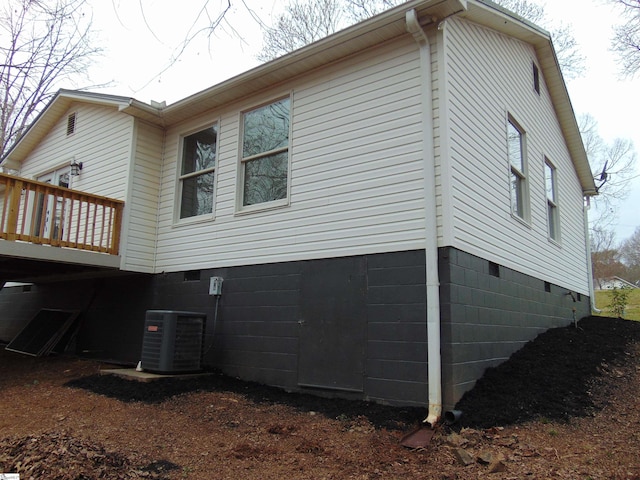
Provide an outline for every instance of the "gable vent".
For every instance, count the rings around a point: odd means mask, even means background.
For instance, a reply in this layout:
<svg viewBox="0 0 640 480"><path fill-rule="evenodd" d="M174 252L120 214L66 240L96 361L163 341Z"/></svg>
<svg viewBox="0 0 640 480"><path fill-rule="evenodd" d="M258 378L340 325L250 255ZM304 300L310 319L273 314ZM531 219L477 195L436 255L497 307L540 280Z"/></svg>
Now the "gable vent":
<svg viewBox="0 0 640 480"><path fill-rule="evenodd" d="M75 132L76 122L76 113L74 112L69 115L67 121L67 136L71 135Z"/></svg>

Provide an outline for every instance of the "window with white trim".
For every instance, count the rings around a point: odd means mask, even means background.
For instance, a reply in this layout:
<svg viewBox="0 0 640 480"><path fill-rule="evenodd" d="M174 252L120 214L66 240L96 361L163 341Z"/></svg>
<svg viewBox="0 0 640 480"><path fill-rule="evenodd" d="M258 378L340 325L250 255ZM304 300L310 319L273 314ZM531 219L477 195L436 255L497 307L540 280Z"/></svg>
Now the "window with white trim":
<svg viewBox="0 0 640 480"><path fill-rule="evenodd" d="M509 118L507 126L507 143L510 168L511 210L512 214L525 221L528 214L528 210L526 202L527 194L527 186L525 146L525 136L523 130L517 125L513 119Z"/></svg>
<svg viewBox="0 0 640 480"><path fill-rule="evenodd" d="M559 212L557 198L557 176L556 169L552 163L547 159L545 159L545 183L547 208L548 234L550 238L556 241L559 239L560 228L559 221Z"/></svg>
<svg viewBox="0 0 640 480"><path fill-rule="evenodd" d="M241 203L243 207L286 199L288 194L290 117L290 98L285 98L270 104L260 107L243 114L243 133L241 159Z"/></svg>
<svg viewBox="0 0 640 480"><path fill-rule="evenodd" d="M184 137L182 141L182 151L179 180L180 200L180 219L213 213L214 187L218 138L218 128L216 124L205 129Z"/></svg>

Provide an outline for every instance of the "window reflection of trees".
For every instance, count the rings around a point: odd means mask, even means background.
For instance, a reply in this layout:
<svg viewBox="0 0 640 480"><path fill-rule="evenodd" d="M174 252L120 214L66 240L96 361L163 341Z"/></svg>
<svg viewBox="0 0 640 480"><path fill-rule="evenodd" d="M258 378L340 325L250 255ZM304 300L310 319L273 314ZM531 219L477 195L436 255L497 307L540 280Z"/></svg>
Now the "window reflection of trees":
<svg viewBox="0 0 640 480"><path fill-rule="evenodd" d="M213 198L217 140L217 127L214 126L186 137L183 142L182 174L181 178L182 190L180 218L184 218L211 213L213 212Z"/></svg>
<svg viewBox="0 0 640 480"><path fill-rule="evenodd" d="M245 166L245 178L244 197L243 201L244 205L250 205L286 198L287 189L288 152L282 153L247 162Z"/></svg>
<svg viewBox="0 0 640 480"><path fill-rule="evenodd" d="M511 206L512 212L519 217L524 218L525 211L524 208L525 168L523 144L523 135L519 129L510 121L507 124L508 128L507 137L508 156L510 164L511 174Z"/></svg>
<svg viewBox="0 0 640 480"><path fill-rule="evenodd" d="M287 192L289 128L289 99L287 98L244 114L243 160L244 165L243 205L251 205L286 198Z"/></svg>

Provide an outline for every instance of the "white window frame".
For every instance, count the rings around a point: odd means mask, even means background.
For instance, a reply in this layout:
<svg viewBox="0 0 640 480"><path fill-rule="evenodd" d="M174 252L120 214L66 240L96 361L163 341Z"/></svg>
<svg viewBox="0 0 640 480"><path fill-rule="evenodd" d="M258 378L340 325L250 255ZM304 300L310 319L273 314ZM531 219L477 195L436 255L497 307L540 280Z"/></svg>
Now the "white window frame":
<svg viewBox="0 0 640 480"><path fill-rule="evenodd" d="M557 167L545 156L544 163L544 177L547 218L547 232L550 240L559 243L561 231L560 224L560 218L558 200L558 194ZM551 184L548 183L550 179Z"/></svg>
<svg viewBox="0 0 640 480"><path fill-rule="evenodd" d="M242 214L289 206L290 202L291 176L291 151L293 104L293 95L291 92L287 95L277 97L267 102L249 108L240 112L239 117L238 167L237 184L236 214ZM287 143L286 147L281 147L245 157L243 155L243 149L245 129L245 118L247 114L276 103L284 100L289 100L289 127ZM286 193L284 198L248 205L244 205L245 172L247 163L284 152L287 152Z"/></svg>
<svg viewBox="0 0 640 480"><path fill-rule="evenodd" d="M181 224L213 220L215 216L216 199L218 175L218 169L220 142L220 122L217 120L179 135L176 171L176 193L174 222ZM217 137L216 140L215 159L213 167L182 174L184 158L184 143L187 137L188 137L211 128L215 128ZM209 173L213 173L214 177L213 182L212 203L211 212L181 218L181 214L183 201L183 189L184 181L193 178Z"/></svg>
<svg viewBox="0 0 640 480"><path fill-rule="evenodd" d="M510 205L511 215L518 220L528 224L530 215L529 202L528 170L527 159L526 136L525 130L521 126L510 114L507 119L506 134L507 159L509 166L509 181ZM517 132L519 139L519 152L511 152L512 143L510 138L514 131ZM513 163L514 153L518 153L520 166Z"/></svg>

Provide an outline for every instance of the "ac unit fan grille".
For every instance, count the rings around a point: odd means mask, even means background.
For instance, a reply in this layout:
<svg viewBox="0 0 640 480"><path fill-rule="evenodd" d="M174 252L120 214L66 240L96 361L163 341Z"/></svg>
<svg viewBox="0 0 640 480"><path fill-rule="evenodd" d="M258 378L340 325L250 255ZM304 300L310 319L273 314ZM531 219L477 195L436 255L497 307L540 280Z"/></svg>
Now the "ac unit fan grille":
<svg viewBox="0 0 640 480"><path fill-rule="evenodd" d="M151 372L164 373L196 371L201 369L202 343L205 314L165 311L148 311L146 317L141 360L142 368Z"/></svg>

